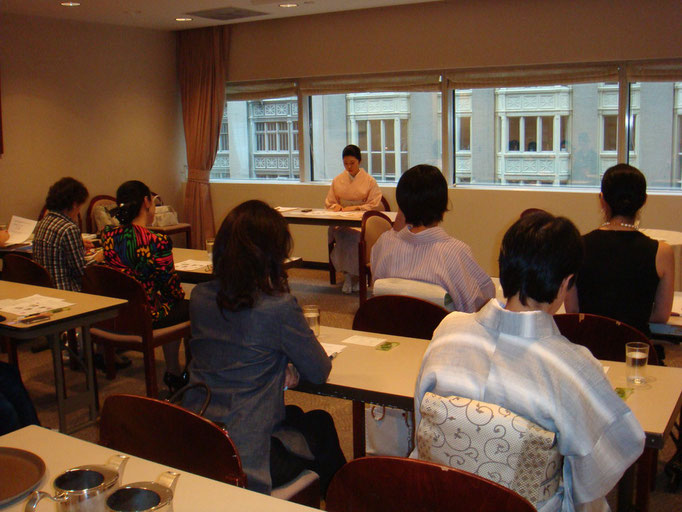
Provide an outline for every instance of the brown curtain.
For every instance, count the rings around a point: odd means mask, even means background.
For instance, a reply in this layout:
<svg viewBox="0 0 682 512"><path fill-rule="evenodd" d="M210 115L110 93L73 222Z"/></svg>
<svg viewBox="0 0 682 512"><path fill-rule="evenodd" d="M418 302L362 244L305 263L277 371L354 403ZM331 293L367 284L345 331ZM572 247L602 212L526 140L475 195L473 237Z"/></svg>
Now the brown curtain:
<svg viewBox="0 0 682 512"><path fill-rule="evenodd" d="M203 248L206 238L214 237L215 229L209 183L209 174L216 156L220 129L225 101L226 76L229 48L229 27L222 26L178 32L178 65L188 166L188 179L185 192L185 219L192 224L192 247Z"/></svg>

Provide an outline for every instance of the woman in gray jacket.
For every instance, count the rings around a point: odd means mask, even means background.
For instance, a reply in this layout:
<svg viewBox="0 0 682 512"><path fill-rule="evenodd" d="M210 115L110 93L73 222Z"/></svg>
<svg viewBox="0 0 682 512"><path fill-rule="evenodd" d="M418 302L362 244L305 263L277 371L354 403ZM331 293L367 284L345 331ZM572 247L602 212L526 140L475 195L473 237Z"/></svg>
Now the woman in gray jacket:
<svg viewBox="0 0 682 512"><path fill-rule="evenodd" d="M314 383L324 383L331 369L331 361L307 324L297 300L289 293L287 277L283 265L290 252L292 244L286 221L281 215L264 202L252 200L239 205L227 215L216 237L213 255L215 280L195 286L191 296L190 313L192 328L191 347L193 358L189 366L192 382L205 382L212 391L212 399L205 416L225 425L239 452L250 489L265 493L293 478L305 468L319 473L323 495L332 476L345 462L331 415L321 410L304 413L296 406L284 406L284 390L297 385L299 377ZM189 392L184 402L186 406L196 406L202 398Z"/></svg>

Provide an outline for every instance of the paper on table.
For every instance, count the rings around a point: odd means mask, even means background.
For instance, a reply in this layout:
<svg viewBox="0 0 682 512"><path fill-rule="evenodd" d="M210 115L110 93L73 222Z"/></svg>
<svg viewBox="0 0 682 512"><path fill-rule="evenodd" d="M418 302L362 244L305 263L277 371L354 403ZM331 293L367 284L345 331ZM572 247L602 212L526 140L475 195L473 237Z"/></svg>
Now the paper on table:
<svg viewBox="0 0 682 512"><path fill-rule="evenodd" d="M27 241L32 233L38 221L36 221L12 215L8 229L8 231L10 236L5 243L7 245L19 244Z"/></svg>
<svg viewBox="0 0 682 512"><path fill-rule="evenodd" d="M387 340L384 338L379 338L364 336L357 335L353 335L343 340L342 339L343 343L355 344L360 345L374 347Z"/></svg>
<svg viewBox="0 0 682 512"><path fill-rule="evenodd" d="M209 260L183 260L185 261L175 263L175 269L178 270L189 271L206 270L207 265L211 265Z"/></svg>
<svg viewBox="0 0 682 512"><path fill-rule="evenodd" d="M325 351L328 356L332 358L334 357L344 350L346 347L345 345L328 343L321 343L321 344Z"/></svg>
<svg viewBox="0 0 682 512"><path fill-rule="evenodd" d="M274 208L279 212L285 212L292 211L298 209L297 207L288 207L278 206Z"/></svg>
<svg viewBox="0 0 682 512"><path fill-rule="evenodd" d="M48 297L38 294L18 299L7 299L0 301L0 311L13 314L19 316L25 316L52 311L74 305L74 304L59 298Z"/></svg>

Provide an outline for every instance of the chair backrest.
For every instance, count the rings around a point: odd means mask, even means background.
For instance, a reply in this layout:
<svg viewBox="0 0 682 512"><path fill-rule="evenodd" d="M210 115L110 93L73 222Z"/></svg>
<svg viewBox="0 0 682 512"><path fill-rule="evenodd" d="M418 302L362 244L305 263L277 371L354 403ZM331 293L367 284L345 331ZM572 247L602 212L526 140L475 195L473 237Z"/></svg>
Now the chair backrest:
<svg viewBox="0 0 682 512"><path fill-rule="evenodd" d="M368 211L363 214L361 227L360 246L359 250L360 264L369 264L371 252L373 246L381 235L392 228L392 222L384 213L377 211Z"/></svg>
<svg viewBox="0 0 682 512"><path fill-rule="evenodd" d="M399 278L382 278L374 281L373 292L373 296L388 295L400 295L418 298L445 308L447 311L454 311L454 303L451 297L447 291L439 285L415 280Z"/></svg>
<svg viewBox="0 0 682 512"><path fill-rule="evenodd" d="M375 456L355 459L346 464L336 473L329 486L326 498L326 510L330 512L429 511L447 512L451 511L484 512L530 512L536 510L528 501L507 488L473 474L450 467L419 460L394 457Z"/></svg>
<svg viewBox="0 0 682 512"><path fill-rule="evenodd" d="M361 304L355 315L352 329L377 333L425 339L431 339L435 329L449 312L444 308L423 300L413 297L393 295L383 295L377 297L373 297Z"/></svg>
<svg viewBox="0 0 682 512"><path fill-rule="evenodd" d="M658 358L651 342L644 333L629 325L611 318L596 315L581 313L554 314L554 319L561 334L574 343L587 347L596 359L625 362L625 344L629 342L642 342L650 345L648 363L653 364L658 364Z"/></svg>
<svg viewBox="0 0 682 512"><path fill-rule="evenodd" d="M382 195L381 202L382 206L384 211L390 212L391 210L390 205L387 199L383 196Z"/></svg>
<svg viewBox="0 0 682 512"><path fill-rule="evenodd" d="M121 394L108 396L104 403L100 417L99 444L107 447L202 476L246 488L246 476L243 472L239 455L227 432L211 421L181 407L171 403L147 397Z"/></svg>
<svg viewBox="0 0 682 512"><path fill-rule="evenodd" d="M2 279L7 281L37 286L53 287L51 276L44 267L26 256L12 253L9 253L4 256L3 262Z"/></svg>
<svg viewBox="0 0 682 512"><path fill-rule="evenodd" d="M89 204L86 217L87 231L89 233L95 233L100 231L107 225L116 225L117 221L111 217L105 209L105 207L117 205L114 196L104 195L99 195L92 198Z"/></svg>
<svg viewBox="0 0 682 512"><path fill-rule="evenodd" d="M137 280L116 269L103 265L94 265L86 267L83 279L82 292L91 294L123 299L129 301L119 309L119 315L113 319L98 323L96 327L123 334L134 334L142 336L150 336L152 331L152 322L151 313L144 288Z"/></svg>
<svg viewBox="0 0 682 512"><path fill-rule="evenodd" d="M420 406L421 420L417 429L416 442L420 459L455 467L491 480L508 488L521 495L535 505L552 497L558 489L561 482L563 459L556 443L556 434L498 405L456 396L443 397L429 392L422 399Z"/></svg>

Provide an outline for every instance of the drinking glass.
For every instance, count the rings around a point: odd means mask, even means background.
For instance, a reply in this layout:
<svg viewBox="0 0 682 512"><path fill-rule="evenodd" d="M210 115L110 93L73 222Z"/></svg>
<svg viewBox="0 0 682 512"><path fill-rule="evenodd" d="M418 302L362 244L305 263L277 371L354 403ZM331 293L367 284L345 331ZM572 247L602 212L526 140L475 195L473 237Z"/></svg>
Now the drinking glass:
<svg viewBox="0 0 682 512"><path fill-rule="evenodd" d="M315 305L307 305L303 306L303 310L304 316L309 326L315 335L315 336L319 336L320 332L320 311L319 306Z"/></svg>
<svg viewBox="0 0 682 512"><path fill-rule="evenodd" d="M649 346L647 343L639 342L631 342L626 344L626 373L628 383L638 385L646 382L647 365L648 361Z"/></svg>
<svg viewBox="0 0 682 512"><path fill-rule="evenodd" d="M215 239L213 238L207 238L205 242L206 250L209 261L213 262L212 261L213 254L213 250Z"/></svg>

